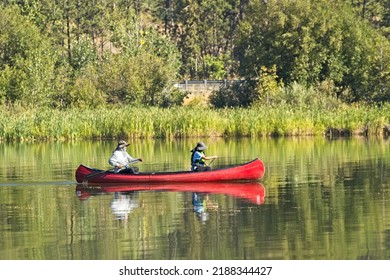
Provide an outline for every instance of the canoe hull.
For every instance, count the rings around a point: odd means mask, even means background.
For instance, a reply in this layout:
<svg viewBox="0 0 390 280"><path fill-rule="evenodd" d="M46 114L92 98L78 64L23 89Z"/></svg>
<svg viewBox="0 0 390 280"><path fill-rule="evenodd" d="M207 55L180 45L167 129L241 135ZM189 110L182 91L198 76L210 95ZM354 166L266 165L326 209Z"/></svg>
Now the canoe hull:
<svg viewBox="0 0 390 280"><path fill-rule="evenodd" d="M208 182L231 181L253 181L261 179L263 177L265 170L264 164L260 159L256 158L253 161L237 166L201 172L182 171L176 172L153 172L147 173L141 172L138 174L125 174L109 172L106 172L88 167L82 164L78 167L75 174L76 180L79 183L83 182L94 183L117 183L121 184L126 183L152 183L175 182Z"/></svg>

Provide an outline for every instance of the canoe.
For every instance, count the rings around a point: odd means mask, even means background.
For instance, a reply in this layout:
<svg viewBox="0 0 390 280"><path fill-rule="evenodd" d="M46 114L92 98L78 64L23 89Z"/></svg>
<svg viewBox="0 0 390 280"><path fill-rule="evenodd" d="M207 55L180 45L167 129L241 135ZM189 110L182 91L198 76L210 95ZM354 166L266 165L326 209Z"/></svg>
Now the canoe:
<svg viewBox="0 0 390 280"><path fill-rule="evenodd" d="M186 192L210 194L222 194L242 199L254 204L259 205L264 203L265 195L265 187L259 182L252 181L250 182L214 182L192 183L155 183L133 184L96 184L92 183L82 184L81 183L76 185L76 195L81 200L85 200L92 196L107 194L118 192L125 193L131 193L145 191L156 191L179 192Z"/></svg>
<svg viewBox="0 0 390 280"><path fill-rule="evenodd" d="M106 171L89 167L85 165L80 164L75 173L76 181L79 183L85 182L94 183L151 183L174 182L207 182L230 181L255 181L260 179L263 177L265 170L264 163L259 159L257 158L249 162L237 166L214 169L210 171L198 172L187 171L165 172L140 172L136 174L115 173L112 171Z"/></svg>

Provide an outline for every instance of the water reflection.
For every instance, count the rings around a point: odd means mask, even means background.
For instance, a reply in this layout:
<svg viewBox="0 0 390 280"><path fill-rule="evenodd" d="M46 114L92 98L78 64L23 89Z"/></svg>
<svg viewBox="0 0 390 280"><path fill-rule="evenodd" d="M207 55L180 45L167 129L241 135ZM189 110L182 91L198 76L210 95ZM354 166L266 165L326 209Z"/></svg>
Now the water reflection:
<svg viewBox="0 0 390 280"><path fill-rule="evenodd" d="M138 208L138 192L115 192L113 199L110 205L110 207L113 213L118 220L127 220L128 218L129 213L133 211L136 208Z"/></svg>
<svg viewBox="0 0 390 280"><path fill-rule="evenodd" d="M201 222L205 223L209 218L208 210L217 208L209 198L209 194L222 194L242 199L253 204L259 205L264 203L265 195L265 189L263 185L257 182L211 182L207 183L182 183L160 184L89 184L85 183L76 185L76 195L81 200L85 200L92 196L114 193L113 199L110 205L111 210L117 219L122 220L127 220L130 213L139 205L138 200L139 192L143 191L188 192L192 193L192 201L193 211Z"/></svg>
<svg viewBox="0 0 390 280"><path fill-rule="evenodd" d="M207 193L201 193L193 192L192 195L192 200L193 210L196 214L198 220L204 223L209 219L209 215L207 207L209 201L209 197Z"/></svg>
<svg viewBox="0 0 390 280"><path fill-rule="evenodd" d="M346 138L330 141L323 138L308 138L249 139L228 139L204 140L217 142L210 147L210 154L219 154L218 167L232 165L252 159L253 155L260 155L268 169L261 181L266 188L266 201L261 193L262 187L244 185L228 187L212 187L201 184L170 186L128 186L127 192L123 187L90 186L80 187L79 197L75 195L74 171L81 162L102 169L108 169L107 159L115 142L105 141L60 143L44 142L28 144L0 143L0 250L0 259L57 260L67 259L176 260L209 259L258 260L303 259L318 260L383 259L390 260L390 147L388 139ZM164 139L155 141L143 140L134 144L135 153L145 155L145 160L140 167L145 171L168 171L188 169L188 151L193 147L193 140L168 141ZM192 193L206 194L206 209L209 214L204 226L198 219L192 204ZM118 220L111 207L117 191L118 199L127 200L120 213L128 220ZM105 194L98 197L94 194Z"/></svg>

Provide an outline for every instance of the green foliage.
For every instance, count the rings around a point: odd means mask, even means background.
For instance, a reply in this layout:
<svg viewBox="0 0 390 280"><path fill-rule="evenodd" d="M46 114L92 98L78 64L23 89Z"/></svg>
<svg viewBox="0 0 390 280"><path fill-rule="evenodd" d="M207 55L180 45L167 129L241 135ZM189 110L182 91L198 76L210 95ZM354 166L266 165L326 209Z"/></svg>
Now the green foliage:
<svg viewBox="0 0 390 280"><path fill-rule="evenodd" d="M203 67L201 67L201 71L204 73L205 77L209 77L210 79L214 79L221 80L225 78L227 74L225 68L224 70L225 65L223 59L216 57L208 55L206 55L203 60Z"/></svg>
<svg viewBox="0 0 390 280"><path fill-rule="evenodd" d="M3 102L20 102L24 104L41 106L50 104L52 93L53 95L52 81L54 78L54 69L57 58L55 53L50 44L49 40L40 34L38 29L27 19L19 14L18 9L14 7L6 8L0 7L0 99Z"/></svg>
<svg viewBox="0 0 390 280"><path fill-rule="evenodd" d="M359 0L351 0L352 5L353 5L356 16L360 17L366 20L371 23L374 27L379 28L384 30L390 27L389 16L390 11L389 2L386 0L367 0L363 1Z"/></svg>
<svg viewBox="0 0 390 280"><path fill-rule="evenodd" d="M99 106L109 102L134 103L155 106L169 106L180 104L184 97L182 93L171 89L174 82L177 78L177 72L180 65L180 61L176 46L139 17L133 7L121 1L113 4L100 2L95 5L90 3L70 0L61 5L46 1L35 1L19 2L20 9L25 17L20 16L18 8L6 8L2 11L5 15L1 20L1 45L4 52L0 77L0 103L20 101L38 105L46 104L58 107L88 107ZM53 38L62 57L56 58L49 41L39 32L47 34Z"/></svg>
<svg viewBox="0 0 390 280"><path fill-rule="evenodd" d="M389 19L387 1L362 1L289 0L269 1L216 0L154 1L90 1L68 0L64 2L44 0L23 1L3 1L1 5L0 32L0 103L18 103L64 107L77 106L84 107L107 103L141 104L165 107L180 104L185 94L172 89L172 83L181 77L200 79L247 79L246 83L229 87L213 94L212 101L215 106L250 106L260 98L277 94L275 83L281 87L295 83L308 88L319 88L321 84L328 83L341 100L348 102L362 101L376 103L390 101L390 44L388 38ZM268 72L276 65L276 72ZM258 81L257 87L253 84L252 80Z"/></svg>
<svg viewBox="0 0 390 280"><path fill-rule="evenodd" d="M232 39L239 20L238 17L240 7L243 7L242 1L235 0L231 1L215 0L200 1L194 0L187 0L185 1L173 1L159 14L164 22L166 31L175 41L182 55L183 66L181 69L182 76L200 79L212 78L214 77L219 79L226 78L226 73L232 72L232 64L230 59L233 47Z"/></svg>
<svg viewBox="0 0 390 280"><path fill-rule="evenodd" d="M326 112L326 110L341 110L342 102L336 97L335 93L334 84L330 81L325 81L315 87L308 87L295 83L285 86L276 84L276 76L273 76L274 71L263 68L262 78L258 80L256 84L247 81L239 83L235 83L212 94L210 98L211 103L215 108L234 107L245 107L252 106L255 108L263 110L270 107L279 108L286 106L295 110L322 110ZM247 93L255 93L251 95Z"/></svg>
<svg viewBox="0 0 390 280"><path fill-rule="evenodd" d="M374 101L378 92L383 100L389 100L388 90L390 81L388 75L389 64L385 64L389 58L389 42L370 26L355 17L350 6L342 1L335 1L330 5L328 1L314 1L310 0L296 1L283 0L279 1L272 1L265 4L262 0L252 1L247 13L247 17L241 22L239 35L237 41L236 54L240 62L240 72L245 78L252 79L257 76L257 70L261 65L269 68L273 65L277 65L277 76L287 84L294 82L308 86L314 86L329 79L335 83L338 93L342 95L343 91L351 92L353 101L363 100ZM382 80L379 84L378 79Z"/></svg>
<svg viewBox="0 0 390 280"><path fill-rule="evenodd" d="M70 107L87 108L96 108L104 106L106 103L106 94L99 90L98 87L97 75L93 73L88 73L87 71L78 77L74 81L67 96L66 104Z"/></svg>
<svg viewBox="0 0 390 280"><path fill-rule="evenodd" d="M276 65L273 65L272 68L268 69L266 67L262 66L260 67L260 71L258 80L257 82L255 91L257 92L259 102L268 104L270 98L272 99L274 96L278 94L279 90L279 86L276 71Z"/></svg>
<svg viewBox="0 0 390 280"><path fill-rule="evenodd" d="M101 90L107 93L111 102L120 102L140 104L148 106L160 106L164 107L177 104L181 104L183 97L178 92L173 90L173 82L177 77L177 71L180 65L178 53L176 48L173 43L166 38L160 35L154 30L143 25L136 16L131 16L113 27L113 42L115 47L122 50L120 53L107 55L107 59L103 63L101 69Z"/></svg>
<svg viewBox="0 0 390 280"><path fill-rule="evenodd" d="M172 87L174 74L173 69L170 69L166 62L161 58L152 53L141 51L137 56L131 57L124 55L114 55L109 57L103 64L101 68L100 81L100 86L101 90L107 93L111 102L114 103L119 102L141 104L149 106L166 106L170 104L181 104L182 100L177 91L173 91Z"/></svg>
<svg viewBox="0 0 390 280"><path fill-rule="evenodd" d="M210 95L210 102L215 108L236 107L247 107L251 105L258 97L255 90L255 82L248 80L250 81L239 81L231 83L226 86L221 88Z"/></svg>
<svg viewBox="0 0 390 280"><path fill-rule="evenodd" d="M274 95L268 99L267 105L277 107L283 104L295 109L302 110L310 110L317 109L326 111L327 110L337 110L341 109L342 102L336 98L336 96L332 95L334 89L328 89L328 92L325 92L322 87L316 88L311 87L307 88L303 86L296 83L294 83L285 87L284 87L279 90L278 95ZM260 102L259 106L263 105Z"/></svg>
<svg viewBox="0 0 390 280"><path fill-rule="evenodd" d="M91 41L86 38L83 37L76 41L75 44L72 49L72 52L70 64L73 68L73 69L77 71L81 69L87 65L90 65L95 63L97 59L97 53L96 49L91 42Z"/></svg>
<svg viewBox="0 0 390 280"><path fill-rule="evenodd" d="M200 95L202 96L187 96L183 102L184 107L197 108L200 110L203 108L211 106L209 104L208 98L206 96Z"/></svg>
<svg viewBox="0 0 390 280"><path fill-rule="evenodd" d="M282 103L277 106L261 106L248 109L239 108L231 109L214 109L196 106L179 107L174 110L159 108L145 108L138 106L114 106L109 109L105 107L77 109L69 108L61 110L57 109L26 108L22 106L1 106L0 125L0 140L18 141L49 140L71 140L124 137L129 139L134 138L172 138L195 137L212 137L216 136L231 137L295 136L314 135L322 136L326 134L339 135L383 135L388 127L390 120L390 107L386 105L382 107L374 107L362 104L358 106L349 106L332 103L332 99L322 101L313 94L302 92L299 87L287 90L284 94L290 99L288 104ZM307 105L311 102L319 104L314 108Z"/></svg>

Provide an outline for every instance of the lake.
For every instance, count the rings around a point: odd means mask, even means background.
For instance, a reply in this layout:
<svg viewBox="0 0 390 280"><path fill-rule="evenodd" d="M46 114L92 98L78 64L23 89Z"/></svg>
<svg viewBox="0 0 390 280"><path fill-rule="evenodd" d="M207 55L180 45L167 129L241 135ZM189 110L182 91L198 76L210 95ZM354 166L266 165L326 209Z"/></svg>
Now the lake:
<svg viewBox="0 0 390 280"><path fill-rule="evenodd" d="M109 170L108 159L117 141L94 141L31 143L0 143L0 259L5 260L359 260L363 259L390 260L390 140L382 138L295 138L225 139L221 138L200 139L208 145L207 154L220 156L212 164L213 168L242 163L258 157L263 160L266 168L265 176L258 182L246 184L231 184L215 186L211 192L188 188L184 190L173 189L168 186L159 190L132 190L130 185L126 192L107 188L95 189L75 184L74 172L80 163ZM132 140L127 152L136 157L142 157L144 161L137 165L141 171L164 171L189 170L191 150L199 139L179 140ZM200 184L199 189L206 190L210 186Z"/></svg>

